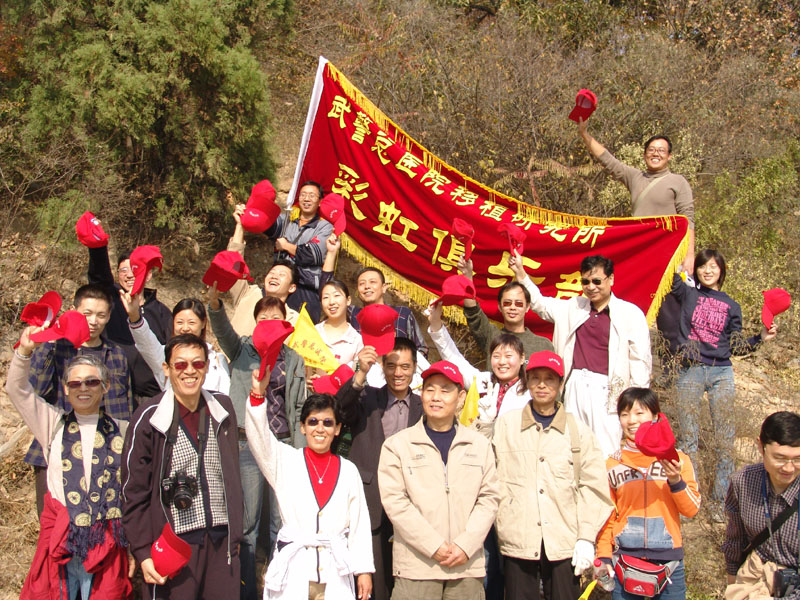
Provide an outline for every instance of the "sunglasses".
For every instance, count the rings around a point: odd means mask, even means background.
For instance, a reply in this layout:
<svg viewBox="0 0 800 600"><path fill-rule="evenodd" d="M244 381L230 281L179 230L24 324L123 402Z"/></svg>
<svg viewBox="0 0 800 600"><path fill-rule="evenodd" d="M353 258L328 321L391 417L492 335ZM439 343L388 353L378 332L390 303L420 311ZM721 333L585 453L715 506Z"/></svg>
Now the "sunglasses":
<svg viewBox="0 0 800 600"><path fill-rule="evenodd" d="M172 366L175 370L180 371L186 370L189 366L189 361L176 361ZM201 370L206 367L207 361L198 359L198 360L191 361L191 366L196 370Z"/></svg>
<svg viewBox="0 0 800 600"><path fill-rule="evenodd" d="M598 286L606 279L608 279L608 277L603 277L605 278L595 278L589 279L583 278L582 277L580 281L582 286L588 286L590 283L596 286Z"/></svg>
<svg viewBox="0 0 800 600"><path fill-rule="evenodd" d="M335 420L331 418L319 419L315 417L311 417L306 420L306 425L310 427L315 427L321 422L325 428L333 428L336 424Z"/></svg>
<svg viewBox="0 0 800 600"><path fill-rule="evenodd" d="M524 301L520 300L503 300L502 302L502 306L505 307L511 307L512 305L516 307L520 308L524 307Z"/></svg>
<svg viewBox="0 0 800 600"><path fill-rule="evenodd" d="M90 379L68 381L66 384L68 388L74 390L79 389L84 385L88 388L95 388L101 385L102 381L97 378L88 378Z"/></svg>

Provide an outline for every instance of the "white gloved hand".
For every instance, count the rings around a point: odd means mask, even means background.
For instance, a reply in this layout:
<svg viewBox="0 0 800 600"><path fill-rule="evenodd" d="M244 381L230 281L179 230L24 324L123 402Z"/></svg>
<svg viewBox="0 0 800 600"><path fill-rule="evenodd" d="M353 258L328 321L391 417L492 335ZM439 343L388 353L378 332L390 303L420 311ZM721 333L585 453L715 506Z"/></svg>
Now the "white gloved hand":
<svg viewBox="0 0 800 600"><path fill-rule="evenodd" d="M491 382L487 382L485 392L479 397L478 404L478 419L483 422L490 423L494 421L497 415L497 400L500 387L500 383L491 384Z"/></svg>
<svg viewBox="0 0 800 600"><path fill-rule="evenodd" d="M571 563L574 568L574 575L579 576L587 569L592 566L593 561L595 557L595 549L593 543L579 538L576 542Z"/></svg>

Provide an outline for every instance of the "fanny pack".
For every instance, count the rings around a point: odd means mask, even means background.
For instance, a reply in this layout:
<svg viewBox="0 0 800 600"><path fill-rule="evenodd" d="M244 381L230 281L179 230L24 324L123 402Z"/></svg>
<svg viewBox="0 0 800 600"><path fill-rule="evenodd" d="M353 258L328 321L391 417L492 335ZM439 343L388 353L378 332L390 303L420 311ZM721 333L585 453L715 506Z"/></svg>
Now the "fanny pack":
<svg viewBox="0 0 800 600"><path fill-rule="evenodd" d="M624 590L628 593L651 598L661 593L666 586L670 582L669 577L679 565L681 561L673 561L663 564L654 564L639 558L627 555L614 556L614 571Z"/></svg>

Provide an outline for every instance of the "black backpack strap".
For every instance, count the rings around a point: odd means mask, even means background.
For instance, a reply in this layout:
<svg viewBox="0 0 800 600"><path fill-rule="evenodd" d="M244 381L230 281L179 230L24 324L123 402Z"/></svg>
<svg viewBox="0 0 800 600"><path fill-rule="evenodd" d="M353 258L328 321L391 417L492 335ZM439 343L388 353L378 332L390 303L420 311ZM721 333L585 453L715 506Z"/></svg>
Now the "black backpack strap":
<svg viewBox="0 0 800 600"><path fill-rule="evenodd" d="M742 551L741 558L741 564L743 564L749 554L760 546L769 539L771 534L769 527L765 527L752 539L746 548ZM773 531L777 531L798 509L798 503L794 502L781 512L772 523L772 527Z"/></svg>

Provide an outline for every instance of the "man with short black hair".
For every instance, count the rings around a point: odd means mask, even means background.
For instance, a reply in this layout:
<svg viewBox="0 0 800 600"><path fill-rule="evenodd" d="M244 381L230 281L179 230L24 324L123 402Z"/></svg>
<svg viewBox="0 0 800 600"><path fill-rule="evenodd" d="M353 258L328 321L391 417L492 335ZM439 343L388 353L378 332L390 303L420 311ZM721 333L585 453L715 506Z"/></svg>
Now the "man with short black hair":
<svg viewBox="0 0 800 600"><path fill-rule="evenodd" d="M444 599L477 600L484 598L483 580L485 571L483 543L495 519L500 499L500 490L495 468L495 458L490 441L481 434L458 424L457 416L467 398L462 376L455 364L439 360L423 372L422 399L424 419L388 438L381 449L378 477L382 504L394 527L393 556L394 589L392 600L440 600Z"/></svg>
<svg viewBox="0 0 800 600"><path fill-rule="evenodd" d="M71 408L65 389L61 383L67 366L72 359L79 355L92 355L109 370L109 384L104 399L104 410L110 417L120 420L129 420L133 409L129 367L123 348L105 338L104 332L111 315L112 300L105 288L95 284L86 284L76 290L72 308L85 316L88 324L90 338L77 350L68 339L59 339L41 344L32 354L30 369L30 382L36 394L68 413ZM40 444L34 439L25 458L25 462L34 466L36 474L37 509L41 514L46 486L46 464Z"/></svg>
<svg viewBox="0 0 800 600"><path fill-rule="evenodd" d="M521 257L516 253L509 260L509 265L520 283L525 286L531 297L531 309L544 320L554 323L553 341L556 351L564 360L567 381L564 396L565 409L591 428L595 434L605 457L619 449L622 433L616 409L618 395L629 387L649 387L652 361L648 326L644 313L636 305L618 298L611 292L615 277L613 261L600 255L588 256L581 261L580 267L583 295L564 300L543 295L524 270Z"/></svg>
<svg viewBox="0 0 800 600"><path fill-rule="evenodd" d="M789 597L774 587L773 573L782 566L791 570L784 575L797 577L799 567L800 535L797 510L800 492L800 416L795 412L782 411L771 414L762 423L758 443L762 463L746 466L731 477L725 503L728 520L723 549L729 586L725 597L751 597ZM792 597L800 596L800 590L796 590Z"/></svg>
<svg viewBox="0 0 800 600"><path fill-rule="evenodd" d="M503 320L503 327L498 331L497 327L492 324L476 300L466 298L463 302L463 310L469 329L478 345L483 349L486 356L486 370L491 370L491 356L490 347L493 341L499 333L510 333L518 337L522 342L526 357L537 351L553 350L553 344L547 338L535 334L525 326L525 317L531 305L531 296L527 289L517 281L510 281L501 287L498 293L498 307ZM459 262L458 267L459 271L469 279L473 279L473 268L471 260L465 262L462 257Z"/></svg>
<svg viewBox="0 0 800 600"><path fill-rule="evenodd" d="M298 275L298 266L290 260L276 258L265 277L263 287L248 284L246 280L238 280L229 291L235 309L230 323L239 336L248 336L252 334L256 324L253 313L256 304L262 297L275 297L286 303L287 299L297 289ZM241 216L245 209L245 205L239 203L234 210L233 216L236 222L235 230L228 243L227 250L237 252L244 257L246 245L244 238L244 229L241 223ZM299 312L286 305L286 320L295 325Z"/></svg>
<svg viewBox="0 0 800 600"><path fill-rule="evenodd" d="M165 347L164 372L170 383L166 391L139 407L133 417L125 439L122 475L123 521L131 552L141 566L143 577L143 597L177 600L203 598L234 598L239 596L240 572L238 549L242 536L242 493L238 464L238 428L231 400L222 393L205 391L202 387L208 368L208 348L203 340L191 333L172 337ZM153 545L160 537L167 523L175 534L191 547L189 562L172 578L156 569L152 555Z"/></svg>
<svg viewBox="0 0 800 600"><path fill-rule="evenodd" d="M87 273L88 283L103 286L112 300L111 315L105 329L105 337L120 346L125 353L131 373L132 392L134 400L134 410L139 402L159 394L161 390L150 368L137 349L128 325L128 315L119 293L121 289L129 294L134 284L135 278L130 262L130 251L120 251L117 258L116 282L111 267L107 240L102 246L93 245L87 246L89 257ZM162 345L172 335L172 316L170 310L157 299L157 292L151 282L153 275L152 271L146 276L141 313ZM78 239L85 245L85 239L79 234ZM101 221L94 219L97 227L101 227Z"/></svg>
<svg viewBox="0 0 800 600"><path fill-rule="evenodd" d="M390 539L392 534L392 526L382 507L377 483L378 461L381 447L386 439L395 433L416 423L422 415L422 404L419 396L412 392L410 386L416 367L417 350L412 341L402 337L396 337L393 350L379 359L374 347L366 346L358 353L356 371L352 378L341 387L336 395L342 414L342 422L349 427L352 435L352 445L348 457L358 468L362 479L371 522L373 555L375 567L373 579L373 599L378 600L388 600L392 589L392 568ZM386 384L379 388L367 386L366 374L373 365L381 362Z"/></svg>

